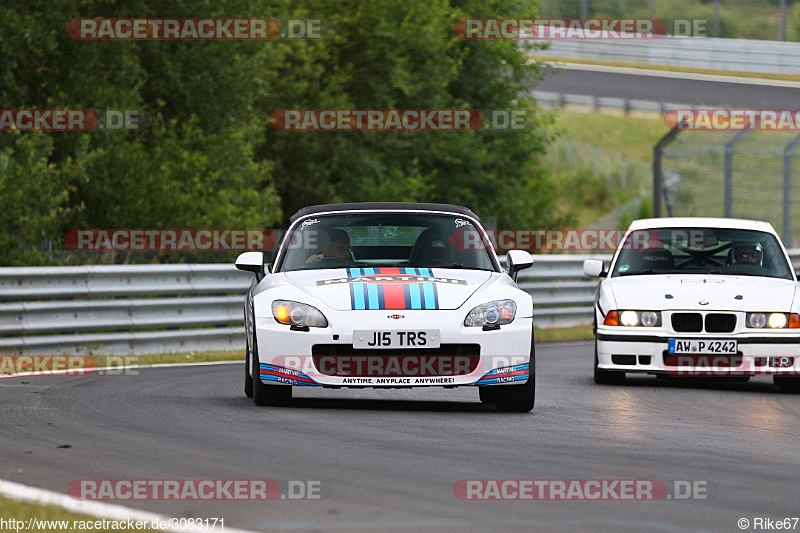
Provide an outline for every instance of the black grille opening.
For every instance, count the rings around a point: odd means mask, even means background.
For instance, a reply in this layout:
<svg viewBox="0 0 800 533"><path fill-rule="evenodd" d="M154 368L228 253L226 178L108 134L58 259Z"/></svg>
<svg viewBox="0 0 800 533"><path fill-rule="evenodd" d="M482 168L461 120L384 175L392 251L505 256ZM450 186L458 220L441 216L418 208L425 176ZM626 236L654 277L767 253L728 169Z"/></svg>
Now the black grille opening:
<svg viewBox="0 0 800 533"><path fill-rule="evenodd" d="M612 354L612 363L618 365L636 365L636 359L637 359L636 355L632 355Z"/></svg>
<svg viewBox="0 0 800 533"><path fill-rule="evenodd" d="M639 355L638 357L638 361L640 365L650 365L651 363L651 356L647 355Z"/></svg>
<svg viewBox="0 0 800 533"><path fill-rule="evenodd" d="M736 316L733 314L722 314L719 313L715 314L708 314L705 318L705 328L706 332L717 333L728 333L734 331L736 324Z"/></svg>
<svg viewBox="0 0 800 533"><path fill-rule="evenodd" d="M673 330L677 332L701 332L703 328L703 321L701 313L674 313L671 317Z"/></svg>

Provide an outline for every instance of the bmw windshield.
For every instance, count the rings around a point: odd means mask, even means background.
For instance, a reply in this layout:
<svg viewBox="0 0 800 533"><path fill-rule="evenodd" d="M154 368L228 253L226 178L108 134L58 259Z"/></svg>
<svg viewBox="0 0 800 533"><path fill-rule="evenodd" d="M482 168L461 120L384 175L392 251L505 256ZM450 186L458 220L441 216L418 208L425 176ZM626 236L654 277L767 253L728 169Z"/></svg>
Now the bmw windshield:
<svg viewBox="0 0 800 533"><path fill-rule="evenodd" d="M757 276L793 279L790 266L787 262L783 249L777 239L771 234L760 231L718 228L661 228L633 231L627 236L612 271L611 277L635 275L662 274L711 274Z"/></svg>
<svg viewBox="0 0 800 533"><path fill-rule="evenodd" d="M368 213L312 216L303 219L284 239L275 271L293 271L331 268L362 267L457 268L493 271L498 270L489 246L478 237L483 231L466 217L451 215L408 213L377 213ZM471 232L476 238L471 242L464 239L465 232Z"/></svg>

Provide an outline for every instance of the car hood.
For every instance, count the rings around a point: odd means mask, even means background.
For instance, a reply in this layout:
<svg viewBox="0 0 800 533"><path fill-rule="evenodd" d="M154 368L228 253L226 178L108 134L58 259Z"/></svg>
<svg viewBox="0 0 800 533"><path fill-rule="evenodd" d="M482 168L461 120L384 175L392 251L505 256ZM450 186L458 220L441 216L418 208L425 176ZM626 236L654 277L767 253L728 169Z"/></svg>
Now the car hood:
<svg viewBox="0 0 800 533"><path fill-rule="evenodd" d="M608 281L619 309L655 310L666 309L751 311L766 311L789 312L794 298L796 284L793 280L747 276L679 275L643 275L641 276L619 277L610 278Z"/></svg>
<svg viewBox="0 0 800 533"><path fill-rule="evenodd" d="M492 271L457 269L426 269L384 268L360 269L339 269L308 270L280 273L286 281L323 302L330 307L337 310L380 309L457 309L491 277Z"/></svg>

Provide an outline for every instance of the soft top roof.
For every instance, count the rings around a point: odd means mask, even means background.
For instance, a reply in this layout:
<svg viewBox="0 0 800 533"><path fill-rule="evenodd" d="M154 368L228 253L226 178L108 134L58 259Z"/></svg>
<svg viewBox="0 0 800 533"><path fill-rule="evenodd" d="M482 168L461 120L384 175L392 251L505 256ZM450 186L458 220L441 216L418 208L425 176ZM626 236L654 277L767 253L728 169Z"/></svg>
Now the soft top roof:
<svg viewBox="0 0 800 533"><path fill-rule="evenodd" d="M448 204L403 202L365 202L361 203L326 204L309 206L301 209L290 218L290 224L299 218L316 213L344 211L365 210L397 210L420 211L434 211L454 213L465 215L480 221L479 217L466 207Z"/></svg>

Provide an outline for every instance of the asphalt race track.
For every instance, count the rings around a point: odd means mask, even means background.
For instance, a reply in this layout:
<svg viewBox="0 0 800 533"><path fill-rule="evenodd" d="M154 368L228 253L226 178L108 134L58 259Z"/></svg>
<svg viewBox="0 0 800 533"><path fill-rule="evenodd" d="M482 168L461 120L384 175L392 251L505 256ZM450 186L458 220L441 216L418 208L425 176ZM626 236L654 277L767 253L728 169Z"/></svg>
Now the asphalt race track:
<svg viewBox="0 0 800 533"><path fill-rule="evenodd" d="M800 88L745 84L665 77L566 69L547 70L544 80L536 86L536 90L572 94L576 94L666 102L670 103L764 109L796 109L800 103Z"/></svg>
<svg viewBox="0 0 800 533"><path fill-rule="evenodd" d="M258 408L242 394L242 365L141 369L138 375L117 376L12 378L0 380L0 464L5 479L64 493L70 479L171 479L181 478L321 480L323 498L315 501L225 502L116 502L173 516L225 517L225 526L261 531L278 529L327 531L340 530L563 530L736 531L739 518L799 516L797 497L800 478L800 396L783 395L764 377L745 384L716 385L674 384L640 376L624 386L596 386L591 379L592 348L590 343L538 345L537 403L533 414L501 414L480 404L475 388L378 391L301 389L291 408ZM457 500L452 491L456 480L467 479L659 479L671 490L674 480L707 481L707 499L630 502L588 501L538 501L482 502Z"/></svg>

